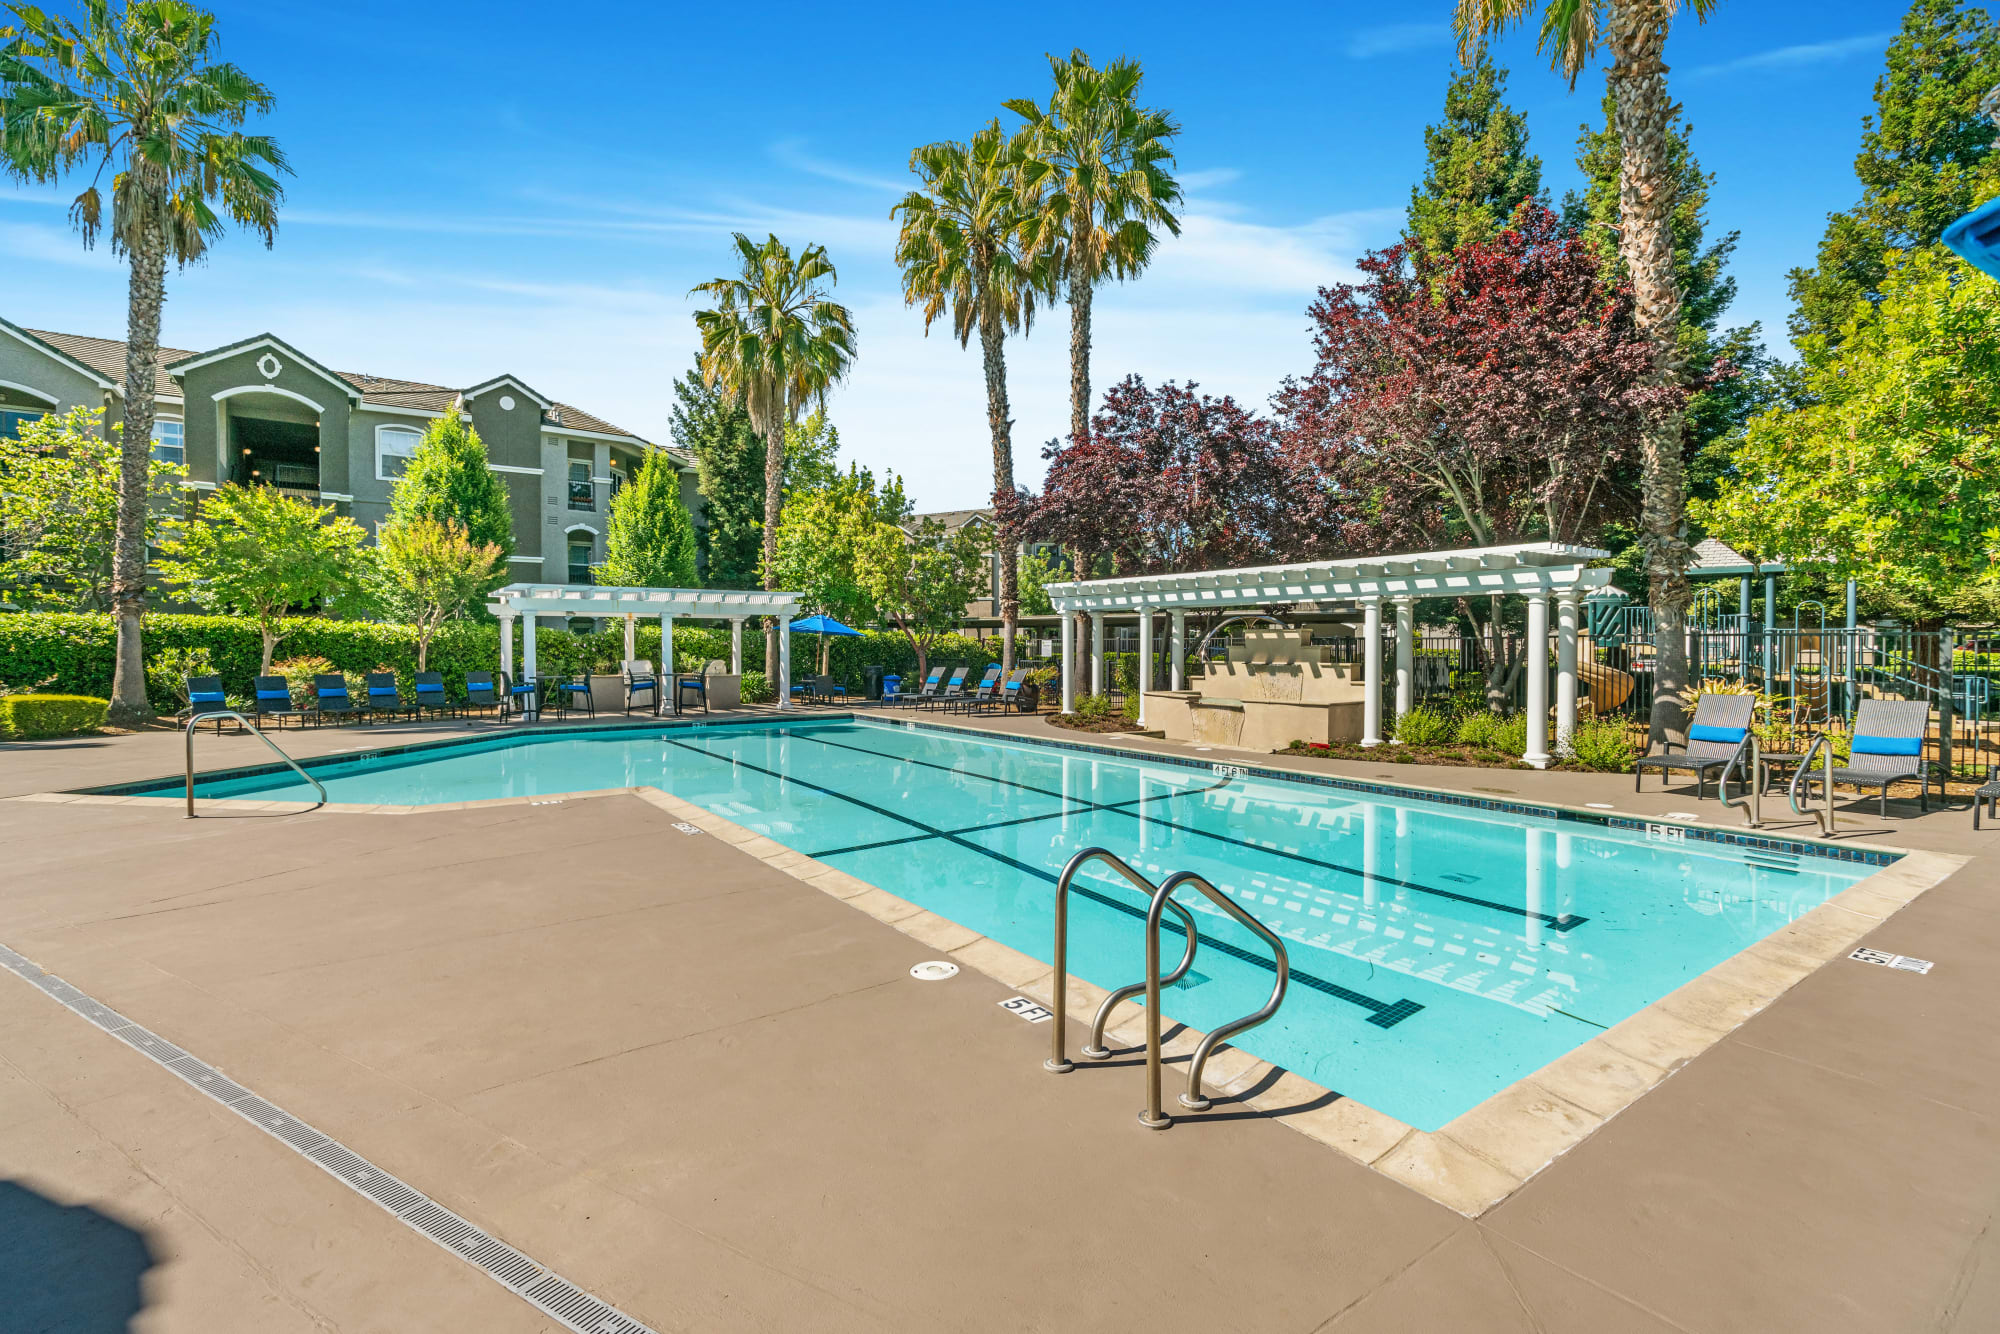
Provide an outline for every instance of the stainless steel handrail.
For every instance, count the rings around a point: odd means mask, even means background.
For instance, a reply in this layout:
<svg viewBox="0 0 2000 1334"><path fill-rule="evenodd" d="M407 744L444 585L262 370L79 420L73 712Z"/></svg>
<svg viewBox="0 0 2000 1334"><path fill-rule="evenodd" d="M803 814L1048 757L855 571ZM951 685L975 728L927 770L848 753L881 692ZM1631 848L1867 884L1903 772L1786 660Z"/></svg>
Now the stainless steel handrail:
<svg viewBox="0 0 2000 1334"><path fill-rule="evenodd" d="M1747 746L1739 746L1724 769L1718 782L1718 796L1725 808L1733 805L1727 794L1727 785L1731 771L1738 769L1747 749L1750 760L1750 778L1747 785L1749 794L1746 809L1749 828L1761 827L1761 795L1764 784L1764 777L1760 743L1752 730L1746 737Z"/></svg>
<svg viewBox="0 0 2000 1334"><path fill-rule="evenodd" d="M1179 1098L1183 1106L1193 1110L1206 1110L1211 1104L1202 1094L1201 1080L1205 1063L1215 1046L1236 1034L1264 1023L1276 1012L1285 996L1289 979L1289 956L1281 939L1273 931L1197 873L1182 870L1167 878L1153 897L1146 924L1147 1000L1146 1004L1148 1104L1139 1120L1150 1128L1166 1128L1172 1121L1161 1109L1161 1071L1159 933L1164 908L1180 885L1190 884L1269 946L1274 954L1276 981L1269 1001L1248 1016L1216 1026L1200 1042L1190 1062L1187 1089Z"/></svg>
<svg viewBox="0 0 2000 1334"><path fill-rule="evenodd" d="M1118 1004L1146 991L1148 981L1142 980L1111 991L1100 1005L1092 1022L1089 1043L1082 1053L1094 1060L1108 1059L1113 1053L1104 1043L1104 1033L1112 1012ZM1161 979L1161 986L1170 986L1180 981L1190 970L1195 959L1199 941L1196 924L1191 912L1177 901L1169 900L1168 905L1180 917L1186 936L1186 945L1182 958L1173 971Z"/></svg>
<svg viewBox="0 0 2000 1334"><path fill-rule="evenodd" d="M1052 1053L1044 1068L1055 1073L1067 1073L1075 1068L1066 1055L1067 949L1067 925L1069 892L1073 878L1083 866L1094 860L1104 862L1152 899L1158 888L1107 849L1092 847L1080 850L1066 864L1058 879L1054 919L1053 965L1056 983L1052 1006ZM1195 935L1190 927L1190 951Z"/></svg>
<svg viewBox="0 0 2000 1334"><path fill-rule="evenodd" d="M1822 732L1813 738L1801 758L1788 790L1788 796L1792 810L1798 814L1813 814L1819 823L1823 837L1832 837L1835 830L1833 779L1833 753L1828 734ZM1821 811L1809 812L1800 803L1800 793L1810 774L1814 750L1823 750L1823 807Z"/></svg>
<svg viewBox="0 0 2000 1334"><path fill-rule="evenodd" d="M190 717L185 729L185 818L197 818L194 803L194 772L193 740L196 727L202 723L226 719L233 719L261 740L289 767L317 791L319 800L309 809L316 809L327 804L328 795L323 785L300 766L247 717L234 710L212 710Z"/></svg>

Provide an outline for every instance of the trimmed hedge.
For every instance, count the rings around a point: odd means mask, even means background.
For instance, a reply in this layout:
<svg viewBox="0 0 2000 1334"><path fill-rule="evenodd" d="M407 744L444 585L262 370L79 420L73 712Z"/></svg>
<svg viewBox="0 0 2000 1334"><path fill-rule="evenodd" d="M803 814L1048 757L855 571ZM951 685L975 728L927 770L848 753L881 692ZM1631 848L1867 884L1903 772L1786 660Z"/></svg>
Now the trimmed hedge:
<svg viewBox="0 0 2000 1334"><path fill-rule="evenodd" d="M15 694L0 697L0 739L29 740L68 736L95 731L104 723L109 700L82 696L47 694Z"/></svg>

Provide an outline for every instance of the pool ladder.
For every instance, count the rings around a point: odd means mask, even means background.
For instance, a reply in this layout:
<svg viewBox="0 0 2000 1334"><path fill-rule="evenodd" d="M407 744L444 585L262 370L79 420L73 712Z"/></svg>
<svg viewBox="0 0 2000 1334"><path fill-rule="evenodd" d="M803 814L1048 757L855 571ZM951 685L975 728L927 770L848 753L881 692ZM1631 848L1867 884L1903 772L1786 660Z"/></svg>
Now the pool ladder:
<svg viewBox="0 0 2000 1334"><path fill-rule="evenodd" d="M1149 898L1145 926L1145 978L1110 992L1097 1010L1083 1055L1100 1061L1112 1055L1103 1040L1109 1017L1117 1003L1145 993L1147 1104L1139 1116L1140 1123L1155 1130L1168 1127L1173 1119L1162 1110L1161 991L1186 975L1194 963L1200 940L1192 913L1172 896L1182 885L1190 885L1258 937L1273 951L1276 980L1270 998L1256 1012L1214 1027L1199 1043L1190 1063L1186 1091L1179 1096L1182 1107L1205 1111L1211 1104L1201 1091L1204 1066L1217 1044L1267 1021L1281 1006L1289 983L1289 959L1281 938L1199 874L1182 870L1156 886L1107 849L1092 847L1081 850L1068 861L1058 880L1054 918L1052 1052L1044 1067L1053 1073L1066 1073L1076 1068L1066 1055L1068 903L1073 879L1086 864L1097 861L1108 865ZM1160 936L1162 917L1169 908L1178 916L1187 939L1183 956L1172 972L1162 976L1160 965Z"/></svg>
<svg viewBox="0 0 2000 1334"><path fill-rule="evenodd" d="M327 804L328 794L321 782L302 768L249 718L236 710L210 710L192 716L185 727L185 819L197 818L195 807L195 776L193 746L195 729L203 723L231 719L256 736L286 765L317 792L319 798L310 809L317 809Z"/></svg>

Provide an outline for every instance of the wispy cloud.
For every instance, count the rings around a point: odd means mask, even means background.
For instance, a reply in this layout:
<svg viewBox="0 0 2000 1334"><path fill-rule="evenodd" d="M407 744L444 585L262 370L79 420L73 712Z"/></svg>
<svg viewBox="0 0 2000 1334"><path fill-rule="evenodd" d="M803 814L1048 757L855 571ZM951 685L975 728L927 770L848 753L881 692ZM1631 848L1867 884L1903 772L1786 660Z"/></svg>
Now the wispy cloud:
<svg viewBox="0 0 2000 1334"><path fill-rule="evenodd" d="M0 258L105 270L122 267L122 261L113 255L108 244L101 238L95 247L86 250L78 233L63 228L28 224L0 224Z"/></svg>
<svg viewBox="0 0 2000 1334"><path fill-rule="evenodd" d="M1184 190L1191 193L1214 188L1233 183L1241 178L1242 174L1237 168L1213 168L1177 173L1177 180Z"/></svg>
<svg viewBox="0 0 2000 1334"><path fill-rule="evenodd" d="M1358 30L1348 40L1345 53L1352 59L1366 59L1443 46L1454 40L1450 25L1443 23L1402 23L1375 26Z"/></svg>
<svg viewBox="0 0 2000 1334"><path fill-rule="evenodd" d="M783 165L825 179L866 189L900 195L912 188L915 178L896 179L888 176L874 174L814 156L807 151L803 140L792 138L776 141L769 150L773 159Z"/></svg>
<svg viewBox="0 0 2000 1334"><path fill-rule="evenodd" d="M1325 216L1292 227L1247 222L1206 209L1185 216L1180 236L1163 242L1145 283L1154 289L1178 291L1199 288L1231 300L1247 296L1254 302L1276 296L1293 299L1300 310L1317 287L1356 278L1353 262L1360 252L1402 216L1399 209L1367 209Z"/></svg>
<svg viewBox="0 0 2000 1334"><path fill-rule="evenodd" d="M1710 77L1755 70L1797 70L1841 62L1855 57L1881 53L1894 35L1887 31L1824 42L1793 45L1750 54L1727 61L1698 67L1689 72L1691 77Z"/></svg>

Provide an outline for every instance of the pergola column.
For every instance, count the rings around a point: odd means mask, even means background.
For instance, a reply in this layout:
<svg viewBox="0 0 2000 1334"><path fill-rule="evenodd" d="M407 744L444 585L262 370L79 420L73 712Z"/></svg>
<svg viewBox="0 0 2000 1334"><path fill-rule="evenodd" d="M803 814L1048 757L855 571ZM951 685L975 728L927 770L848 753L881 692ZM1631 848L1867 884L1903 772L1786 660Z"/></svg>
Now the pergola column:
<svg viewBox="0 0 2000 1334"><path fill-rule="evenodd" d="M1526 669L1526 742L1523 759L1537 769L1546 768L1551 758L1547 750L1548 730L1548 640L1549 594L1544 589L1527 593L1527 629L1523 656Z"/></svg>
<svg viewBox="0 0 2000 1334"><path fill-rule="evenodd" d="M1150 608L1141 606L1140 610L1139 629L1139 658L1136 685L1139 692L1138 723L1143 728L1146 722L1146 709L1145 696L1152 683L1153 618Z"/></svg>
<svg viewBox="0 0 2000 1334"><path fill-rule="evenodd" d="M1414 707L1414 599L1407 597L1396 597L1394 602L1396 646L1395 683L1395 717L1399 722ZM1394 744L1403 744L1399 735Z"/></svg>
<svg viewBox="0 0 2000 1334"><path fill-rule="evenodd" d="M1089 616L1090 630L1090 690L1093 695L1105 694L1105 672L1104 615L1100 612L1090 612Z"/></svg>
<svg viewBox="0 0 2000 1334"><path fill-rule="evenodd" d="M792 707L790 690L791 684L791 634L790 629L791 617L787 612L776 617L778 636L778 666L777 707L782 710L788 710Z"/></svg>
<svg viewBox="0 0 2000 1334"><path fill-rule="evenodd" d="M1574 588L1562 592L1558 598L1556 723L1555 728L1555 754L1565 757L1571 754L1578 707L1578 656L1579 594Z"/></svg>
<svg viewBox="0 0 2000 1334"><path fill-rule="evenodd" d="M1186 644L1186 613L1181 610L1174 610L1171 615L1170 654L1171 661L1170 688L1176 692L1186 690L1185 670Z"/></svg>
<svg viewBox="0 0 2000 1334"><path fill-rule="evenodd" d="M743 632L744 618L730 618L731 637L730 664L731 673L740 676L742 672Z"/></svg>
<svg viewBox="0 0 2000 1334"><path fill-rule="evenodd" d="M502 675L510 681L514 675L513 630L515 617L504 613L497 616L499 627L499 669Z"/></svg>
<svg viewBox="0 0 2000 1334"><path fill-rule="evenodd" d="M536 651L536 630L538 615L529 612L522 617L522 678L524 682L538 682L538 671ZM539 708L540 692L538 688L529 698L529 706L535 718L539 721Z"/></svg>
<svg viewBox="0 0 2000 1334"><path fill-rule="evenodd" d="M1075 709L1075 679L1073 669L1072 643L1074 636L1075 618L1065 610L1060 610L1058 620L1062 688L1061 697L1061 709L1064 714L1073 714Z"/></svg>
<svg viewBox="0 0 2000 1334"><path fill-rule="evenodd" d="M1364 670L1363 733L1360 745L1364 747L1380 746L1382 629L1380 596L1369 596L1361 599L1364 610Z"/></svg>
<svg viewBox="0 0 2000 1334"><path fill-rule="evenodd" d="M624 617L624 658L627 663L636 660L636 614L627 613Z"/></svg>
<svg viewBox="0 0 2000 1334"><path fill-rule="evenodd" d="M674 683L674 648L673 641L674 617L670 614L663 614L661 618L662 649L658 676L656 680L656 714L674 712L677 708L679 693Z"/></svg>

